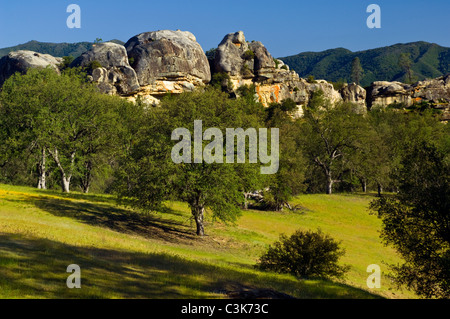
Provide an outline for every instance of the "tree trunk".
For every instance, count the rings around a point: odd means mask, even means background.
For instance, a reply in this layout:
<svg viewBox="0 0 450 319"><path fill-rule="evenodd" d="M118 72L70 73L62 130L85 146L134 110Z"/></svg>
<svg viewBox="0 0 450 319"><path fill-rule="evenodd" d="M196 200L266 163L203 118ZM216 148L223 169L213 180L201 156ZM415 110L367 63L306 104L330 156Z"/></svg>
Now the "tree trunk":
<svg viewBox="0 0 450 319"><path fill-rule="evenodd" d="M72 177L72 173L74 165L75 159L75 152L71 153L70 169L70 173L66 175L66 172L62 166L62 165L59 158L59 153L57 149L55 149L54 152L49 151L56 163L60 171L61 175L61 181L62 191L65 193L70 193L70 182Z"/></svg>
<svg viewBox="0 0 450 319"><path fill-rule="evenodd" d="M383 193L383 188L381 184L382 183L377 183L378 196L381 197L382 191Z"/></svg>
<svg viewBox="0 0 450 319"><path fill-rule="evenodd" d="M71 176L66 176L66 174L62 172L61 171L61 175L62 191L65 193L70 193L70 184Z"/></svg>
<svg viewBox="0 0 450 319"><path fill-rule="evenodd" d="M196 232L197 236L204 236L205 232L204 231L204 220L203 222L204 214L204 208L202 205L196 204L191 206L192 213L196 223Z"/></svg>
<svg viewBox="0 0 450 319"><path fill-rule="evenodd" d="M364 178L360 179L362 190L362 192L366 193L367 191L367 183L366 179L362 179Z"/></svg>
<svg viewBox="0 0 450 319"><path fill-rule="evenodd" d="M38 165L38 170L39 176L37 189L47 189L46 184L46 151L44 147L42 150L42 157L40 162Z"/></svg>
<svg viewBox="0 0 450 319"><path fill-rule="evenodd" d="M332 178L331 173L330 173L328 174L327 175L327 185L326 194L332 194L332 187L334 182Z"/></svg>
<svg viewBox="0 0 450 319"><path fill-rule="evenodd" d="M244 209L247 210L248 208L248 197L249 193L245 192L244 193Z"/></svg>
<svg viewBox="0 0 450 319"><path fill-rule="evenodd" d="M81 180L81 187L83 192L87 194L89 191L90 186L92 181L92 173L91 175L92 167L92 163L91 161L87 161L86 163L85 161L85 172Z"/></svg>

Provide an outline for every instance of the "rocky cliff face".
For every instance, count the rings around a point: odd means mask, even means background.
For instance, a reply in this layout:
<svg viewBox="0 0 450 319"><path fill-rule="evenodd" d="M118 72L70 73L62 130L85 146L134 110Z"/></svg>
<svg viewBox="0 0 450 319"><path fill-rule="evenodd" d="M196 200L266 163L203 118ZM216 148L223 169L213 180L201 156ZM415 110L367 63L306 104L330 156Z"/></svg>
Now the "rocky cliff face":
<svg viewBox="0 0 450 319"><path fill-rule="evenodd" d="M297 116L302 116L304 104L307 104L312 92L322 90L327 98L334 103L343 99L340 93L335 90L331 84L324 80L320 80L309 83L305 80L300 78L296 72L291 70L280 60L274 59L265 47L261 42L247 42L243 31L227 34L217 48L212 64L215 73L225 73L229 75L233 86L231 90L236 91L241 86L255 84L257 99L267 107L270 103L279 103L287 99L292 99L298 106Z"/></svg>
<svg viewBox="0 0 450 319"><path fill-rule="evenodd" d="M6 80L15 73L18 72L24 74L30 68L46 68L48 65L56 71L59 72L58 65L62 62L62 58L56 58L50 55L46 54L42 54L31 51L23 50L12 52L0 59L0 88Z"/></svg>
<svg viewBox="0 0 450 319"><path fill-rule="evenodd" d="M101 43L99 44L95 44L92 49L84 53L72 62L70 67L83 67L88 68L91 76L92 81L96 82L103 93L112 94L128 95L137 92L140 88L135 70L129 65L127 53L125 47L121 45L113 43ZM97 68L89 69L90 65L94 62L97 62L102 66Z"/></svg>

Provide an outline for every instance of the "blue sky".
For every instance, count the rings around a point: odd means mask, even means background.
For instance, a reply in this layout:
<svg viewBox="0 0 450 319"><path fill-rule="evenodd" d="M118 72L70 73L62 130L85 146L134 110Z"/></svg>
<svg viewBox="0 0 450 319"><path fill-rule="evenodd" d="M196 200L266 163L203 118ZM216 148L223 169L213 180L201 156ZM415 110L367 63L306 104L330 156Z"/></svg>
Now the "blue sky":
<svg viewBox="0 0 450 319"><path fill-rule="evenodd" d="M450 0L430 0L426 1L412 0L343 0L339 1L323 0L263 0L259 1L231 0L222 1L186 0L155 1L151 0L120 1L114 0L49 0L22 0L18 1L0 0L0 47L7 47L33 40L48 42L66 42L93 41L97 38L108 40L115 38L125 41L141 32L166 29L191 31L205 50L216 47L227 33L243 30L248 41L254 40L261 41L275 57L287 56L306 51L320 51L333 48L342 47L356 51L400 43L419 41L433 42L450 48ZM81 6L81 29L69 29L65 24L69 15L66 11L67 6L72 3ZM367 6L373 3L381 6L381 29L369 29L365 23L369 15L366 11Z"/></svg>

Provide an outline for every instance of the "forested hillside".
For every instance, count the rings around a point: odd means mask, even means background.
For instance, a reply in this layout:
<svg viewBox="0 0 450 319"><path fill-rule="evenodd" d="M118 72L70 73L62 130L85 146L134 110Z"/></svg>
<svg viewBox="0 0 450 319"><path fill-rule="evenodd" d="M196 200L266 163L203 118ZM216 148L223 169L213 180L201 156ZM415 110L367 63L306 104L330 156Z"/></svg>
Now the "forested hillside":
<svg viewBox="0 0 450 319"><path fill-rule="evenodd" d="M356 52L351 51L343 48L332 49L320 52L305 52L297 55L281 58L282 61L287 64L298 73L301 77L306 78L311 75L318 79L323 79L336 82L342 80L345 82L352 82L352 62L357 56L360 60L364 72L361 81L361 86L367 86L376 81L405 81L405 72L399 65L399 58L403 52L410 55L411 67L415 80L422 80L426 78L434 78L446 74L450 71L450 48L443 47L433 43L423 42L413 42L415 43L400 44L374 49Z"/></svg>
<svg viewBox="0 0 450 319"><path fill-rule="evenodd" d="M33 40L23 44L21 44L11 47L0 49L0 58L8 54L9 52L21 50L28 50L33 51L44 54L49 54L56 57L70 56L77 57L83 53L91 49L93 44L92 42L65 43L51 43L41 42ZM120 44L124 44L124 42L117 40L113 40L109 41Z"/></svg>

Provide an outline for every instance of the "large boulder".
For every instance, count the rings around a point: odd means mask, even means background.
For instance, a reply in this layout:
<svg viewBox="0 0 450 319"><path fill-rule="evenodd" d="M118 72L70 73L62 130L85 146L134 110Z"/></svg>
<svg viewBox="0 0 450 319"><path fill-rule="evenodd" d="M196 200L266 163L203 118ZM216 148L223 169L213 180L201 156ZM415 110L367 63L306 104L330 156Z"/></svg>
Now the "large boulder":
<svg viewBox="0 0 450 319"><path fill-rule="evenodd" d="M377 81L372 83L368 90L369 100L369 107L378 106L384 107L393 104L403 104L406 106L412 105L411 90L411 86L400 82Z"/></svg>
<svg viewBox="0 0 450 319"><path fill-rule="evenodd" d="M351 83L349 84L344 84L344 85L339 91L344 101L354 103L363 106L367 105L366 104L366 97L367 93L365 89L355 83Z"/></svg>
<svg viewBox="0 0 450 319"><path fill-rule="evenodd" d="M82 67L87 68L92 80L97 83L99 88L103 93L112 94L128 95L132 93L136 92L140 89L136 73L130 65L125 47L115 43L108 42L94 45L91 49L80 56L71 63L70 67Z"/></svg>
<svg viewBox="0 0 450 319"><path fill-rule="evenodd" d="M262 43L253 41L252 43L248 43L243 32L241 31L237 31L239 32L227 34L219 45L216 51L214 61L214 71L217 73L226 73L235 78L241 78L243 79L254 78L261 81L272 78L276 68L276 63L274 59Z"/></svg>
<svg viewBox="0 0 450 319"><path fill-rule="evenodd" d="M262 81L273 78L275 73L276 73L278 60L275 60L262 43L258 41L256 42L254 41L249 44L249 49L254 55L254 73L257 78L257 80Z"/></svg>
<svg viewBox="0 0 450 319"><path fill-rule="evenodd" d="M182 31L160 30L162 31L145 32L131 38L125 45L128 55L133 61L132 66L135 70L141 87L155 85L155 90L159 84L163 90L166 85L170 88L170 84L160 82L177 82L181 85L180 88L191 89L195 86L201 86L211 81L211 74L208 60L202 48L192 33L186 31Z"/></svg>
<svg viewBox="0 0 450 319"><path fill-rule="evenodd" d="M59 73L59 66L62 62L62 58L57 58L47 54L43 54L32 51L24 50L11 52L5 56L0 59L0 88L6 80L15 73L17 72L25 74L29 68L45 68L49 66Z"/></svg>
<svg viewBox="0 0 450 319"><path fill-rule="evenodd" d="M232 76L237 77L242 76L244 69L244 65L248 65L249 71L253 71L254 66L245 63L251 59L246 59L244 55L249 49L248 45L245 39L244 33L241 31L237 32L226 35L216 50L214 60L214 73L226 73Z"/></svg>

